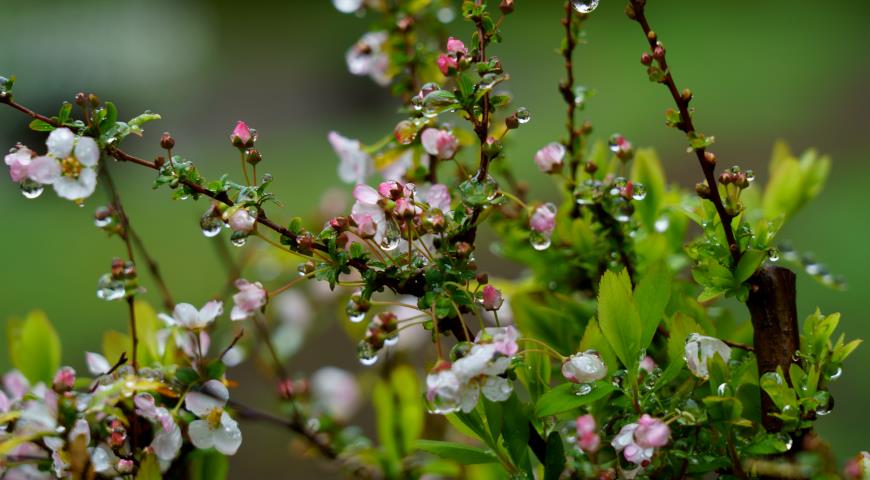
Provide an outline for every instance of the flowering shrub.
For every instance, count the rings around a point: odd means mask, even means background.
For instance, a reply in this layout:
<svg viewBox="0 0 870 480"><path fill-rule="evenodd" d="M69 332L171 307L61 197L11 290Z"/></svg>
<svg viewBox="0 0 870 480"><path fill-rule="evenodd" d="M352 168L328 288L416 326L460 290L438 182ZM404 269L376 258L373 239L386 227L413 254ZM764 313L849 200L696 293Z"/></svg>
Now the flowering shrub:
<svg viewBox="0 0 870 480"><path fill-rule="evenodd" d="M460 14L474 29L470 38L451 37L442 20L455 14L447 1L333 0L338 11L375 16L374 27L346 52L349 71L387 87L402 101L404 118L382 139L370 145L332 131L327 137L338 158L338 178L352 187L353 206L309 219L273 220L266 212L276 200L254 129L240 120L231 131L229 144L239 152L241 175L205 179L167 132L159 138L160 153L153 161L128 154L121 146L160 116L147 112L123 122L114 104L80 92L53 117L34 112L16 100L12 79L0 78L0 102L29 116L31 129L46 133L46 148L16 145L4 159L25 198L38 198L49 184L58 196L82 205L101 185L110 201L95 211L94 225L122 241L128 250L97 282L97 297L128 304L129 330L106 332L102 352L84 352L88 373L60 365L60 342L50 322L39 311L10 323L10 356L15 369L4 375L0 395L0 470L5 478L225 477L228 460L248 440L244 421L265 421L299 436L315 452L357 477L666 478L705 477L868 478L868 453L857 454L840 473L824 442L813 432L813 421L833 409L828 385L842 374L842 363L861 342L834 335L840 315L812 312L799 328L794 273L777 262L799 264L797 254L776 244L782 224L822 190L830 160L810 150L797 158L785 145L776 146L766 187L757 186L753 172L736 166L718 173L713 138L694 125L691 90L679 90L663 44L648 22L645 0L629 0L625 14L640 26L648 48L639 58L651 81L665 86L676 106L665 113L665 124L683 133L704 177L691 193L668 184L656 154L617 133L597 141L589 121L579 121L590 91L575 83L573 58L584 23L593 19L598 0L569 0L563 7L565 78L557 85L566 105L566 129L527 160L510 156L510 141L532 117L501 89L508 80L507 65L492 54L515 7L514 0L462 2ZM201 234L246 249L251 256L295 273L284 285L240 274L241 265L231 265L227 292L209 301L176 302L125 211L111 171L135 166L151 169L155 189L168 189L174 199L204 201ZM304 378L287 367L315 321L341 308L348 317L339 319L356 342L359 362L381 371L365 390L351 373L327 366ZM232 390L245 383L232 368L249 358L266 358L271 368L282 410L268 414L234 401ZM492 279L476 256L484 224L499 239L490 246L497 255L526 267L519 279ZM516 162L532 162L553 181L559 201L534 200L511 169ZM374 442L348 423L367 396L374 406L378 439ZM821 282L838 289L843 282L815 264L802 267ZM160 311L136 297L149 286L164 298ZM737 319L743 311L721 301L730 296L747 305L749 319ZM139 278L139 265L148 267L148 280Z"/></svg>

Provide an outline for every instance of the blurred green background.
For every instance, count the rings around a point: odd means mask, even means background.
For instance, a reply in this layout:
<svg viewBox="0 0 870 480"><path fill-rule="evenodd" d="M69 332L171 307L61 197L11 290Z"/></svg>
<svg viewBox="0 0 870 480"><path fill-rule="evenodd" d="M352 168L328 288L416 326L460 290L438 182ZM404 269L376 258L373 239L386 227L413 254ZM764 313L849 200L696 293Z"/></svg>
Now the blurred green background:
<svg viewBox="0 0 870 480"><path fill-rule="evenodd" d="M328 0L290 1L268 0L231 1L155 0L144 2L109 0L56 1L4 0L0 6L0 75L17 75L16 98L39 111L50 114L78 91L90 91L119 105L123 119L147 109L163 114L164 121L146 126L145 140L131 138L125 147L149 158L157 153L159 133L168 129L177 139L176 152L194 160L208 178L237 170L238 158L226 139L235 121L242 118L258 129L264 161L259 170L275 174L274 190L286 206L270 210L272 218L286 218L315 209L323 189L337 184L336 159L325 139L330 129L373 143L397 122L396 103L369 80L346 73L344 52L365 30L370 19L337 13ZM815 308L843 313L842 329L851 337L870 338L866 296L870 281L866 249L870 220L863 208L869 176L867 77L870 73L865 26L870 4L848 0L797 2L792 0L736 1L649 0L650 21L669 48L669 59L679 86L694 89L699 129L716 135L719 162L754 168L763 185L773 141L785 138L797 152L812 146L834 157L832 176L822 197L799 214L783 234L800 251L815 251L819 260L848 279L848 291L833 293L804 275L799 277L799 312L803 318ZM0 293L0 318L23 315L32 308L44 308L63 336L64 361L81 368L83 350L98 350L103 329L125 327L124 305L100 302L94 295L96 279L123 248L92 226L92 210L101 203L97 195L81 210L49 193L34 201L25 200L11 182L0 182L0 216L6 221L0 241L3 284ZM578 81L597 91L586 112L601 139L618 131L640 146L656 146L672 180L688 187L700 178L696 163L685 152L683 138L665 127L663 113L670 101L664 89L647 81L638 59L646 44L638 27L624 18L622 1L603 0L588 24L588 44L578 49ZM548 180L534 169L531 157L542 144L561 138L564 112L556 86L563 73L559 57L561 0L516 0L517 12L504 23L505 42L493 48L513 77L508 84L517 104L532 111L532 121L514 135L510 161L541 197L548 194ZM199 305L220 288L225 276L208 240L200 234L196 220L207 204L170 201L167 191L151 191L153 173L130 165L114 167L132 222L159 261L176 298ZM870 421L862 405L870 390L861 368L870 364L870 348L863 347L848 362L843 377L832 386L837 408L818 425L842 459L867 446ZM286 434L264 426L244 425L246 441L233 461L234 478L269 476L296 478L334 474L331 468L291 456ZM308 372L325 363L357 368L351 344L335 328L305 349L291 369ZM7 108L0 110L0 145L13 146L18 140L40 150L45 137L26 130L27 119ZM266 409L274 406L270 384L252 377L236 396ZM8 368L4 331L0 333L0 368ZM458 19L450 26L463 35L469 31Z"/></svg>

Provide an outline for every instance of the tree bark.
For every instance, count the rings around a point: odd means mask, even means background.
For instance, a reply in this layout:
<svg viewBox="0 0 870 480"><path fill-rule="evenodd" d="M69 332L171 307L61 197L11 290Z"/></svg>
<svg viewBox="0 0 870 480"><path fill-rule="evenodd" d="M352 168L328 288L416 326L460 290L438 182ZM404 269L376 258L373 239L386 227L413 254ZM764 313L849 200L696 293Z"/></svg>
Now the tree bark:
<svg viewBox="0 0 870 480"><path fill-rule="evenodd" d="M796 361L795 355L800 345L796 301L796 275L790 270L783 267L767 265L760 270L749 280L752 286L747 303L751 316L754 332L754 348L758 365L759 376L769 372L775 372L778 367L782 367L786 381L791 382L788 376L789 366ZM769 431L774 432L782 429L782 422L769 414L777 412L777 409L768 395L761 391L762 424Z"/></svg>

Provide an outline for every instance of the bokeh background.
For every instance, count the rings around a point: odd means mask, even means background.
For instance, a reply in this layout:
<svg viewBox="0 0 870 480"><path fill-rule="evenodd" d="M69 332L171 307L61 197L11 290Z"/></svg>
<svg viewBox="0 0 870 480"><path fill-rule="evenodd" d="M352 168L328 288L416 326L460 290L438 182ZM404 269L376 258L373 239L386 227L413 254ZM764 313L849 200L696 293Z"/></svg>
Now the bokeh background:
<svg viewBox="0 0 870 480"><path fill-rule="evenodd" d="M275 174L274 190L286 205L269 211L274 218L286 218L315 209L321 191L337 184L336 159L325 138L331 128L372 143L390 130L399 118L397 104L372 82L346 73L344 53L373 19L337 13L328 0L260 0L236 1L152 0L145 2L106 0L55 1L3 0L0 9L0 75L17 75L16 98L41 112L51 113L78 91L92 91L120 106L122 119L151 108L165 119L147 126L145 140L130 138L127 148L148 157L157 153L159 132L170 130L177 139L177 152L194 160L208 178L237 169L238 156L226 140L235 120L244 119L259 130L264 161L259 170ZM843 312L841 327L851 337L870 338L866 311L870 272L867 254L870 219L865 209L870 168L867 78L870 73L866 26L870 3L845 0L823 2L650 0L648 9L653 25L667 45L678 85L694 89L697 125L717 137L716 151L722 163L754 168L763 184L773 141L785 138L797 152L812 146L834 158L831 180L819 199L799 214L781 236L801 251L811 251L834 272L848 277L846 292L831 292L805 275L799 277L799 310L802 317L818 306L825 312ZM25 200L10 182L0 182L0 272L0 318L19 316L38 306L46 311L62 335L65 362L82 367L81 351L99 349L103 329L125 327L124 305L101 302L94 295L95 281L122 247L91 225L99 195L81 209L47 194L35 201ZM700 176L696 165L684 151L684 139L663 125L663 111L671 105L664 89L647 81L638 59L646 44L637 26L623 18L623 1L603 0L588 25L588 44L578 49L578 81L597 91L586 112L601 139L620 131L637 145L657 147L672 181L691 187ZM531 158L538 147L561 136L564 112L556 86L563 70L559 59L561 0L517 0L517 11L504 25L505 42L492 48L513 76L508 85L518 105L531 110L533 120L514 135L510 161L540 197L549 195L547 179L536 173ZM176 297L199 305L219 288L225 275L209 241L198 232L197 218L207 204L171 201L166 191L151 191L152 172L120 164L115 169L132 222L159 261ZM841 459L869 446L870 419L864 403L870 392L865 370L870 364L870 348L863 347L848 361L842 379L831 386L837 409L818 425ZM304 478L336 475L329 467L291 455L287 434L263 425L244 425L246 441L232 461L233 478ZM358 369L351 344L337 328L330 328L302 352L290 368L306 373L325 363ZM40 147L44 138L26 129L27 119L7 108L0 110L0 146L20 141ZM246 387L234 395L264 409L275 406L269 383L246 374ZM4 330L0 331L0 369L8 368ZM469 31L458 19L450 26L461 35ZM483 265L497 274L498 265Z"/></svg>

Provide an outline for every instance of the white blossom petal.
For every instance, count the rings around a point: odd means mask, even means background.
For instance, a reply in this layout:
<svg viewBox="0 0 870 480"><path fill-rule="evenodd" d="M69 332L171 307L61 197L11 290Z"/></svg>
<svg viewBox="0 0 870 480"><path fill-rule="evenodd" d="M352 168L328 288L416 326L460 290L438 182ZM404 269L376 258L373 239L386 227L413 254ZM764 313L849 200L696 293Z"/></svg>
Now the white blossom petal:
<svg viewBox="0 0 870 480"><path fill-rule="evenodd" d="M188 425L188 434L194 446L200 449L207 449L214 446L214 439L211 430L207 421L203 420L195 420Z"/></svg>
<svg viewBox="0 0 870 480"><path fill-rule="evenodd" d="M87 352L85 353L87 368L92 375L100 375L107 372L111 369L111 365L102 354L91 352Z"/></svg>
<svg viewBox="0 0 870 480"><path fill-rule="evenodd" d="M61 159L68 157L72 153L75 142L75 136L71 130L67 128L57 128L50 133L46 141L49 154Z"/></svg>
<svg viewBox="0 0 870 480"><path fill-rule="evenodd" d="M74 150L76 159L83 165L90 167L96 166L99 160L100 154L99 148L95 140L90 137L79 137L76 142Z"/></svg>
<svg viewBox="0 0 870 480"><path fill-rule="evenodd" d="M482 387L482 391L485 397L490 400L496 402L506 401L510 396L513 390L511 382L504 378L495 376L488 377Z"/></svg>
<svg viewBox="0 0 870 480"><path fill-rule="evenodd" d="M27 176L32 180L42 184L52 184L60 178L61 174L61 170L59 162L54 158L46 156L41 156L33 159L27 167Z"/></svg>
<svg viewBox="0 0 870 480"><path fill-rule="evenodd" d="M242 436L237 422L230 417L226 412L222 412L221 423L219 427L213 431L213 437L214 447L220 452L226 455L232 455L236 453L242 442Z"/></svg>

